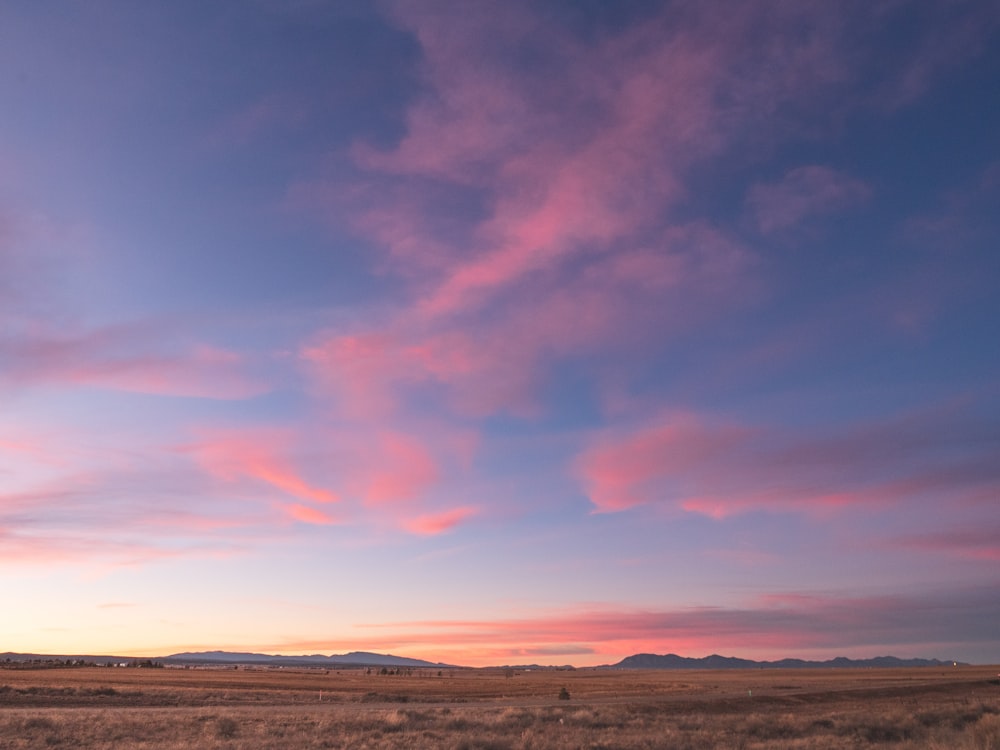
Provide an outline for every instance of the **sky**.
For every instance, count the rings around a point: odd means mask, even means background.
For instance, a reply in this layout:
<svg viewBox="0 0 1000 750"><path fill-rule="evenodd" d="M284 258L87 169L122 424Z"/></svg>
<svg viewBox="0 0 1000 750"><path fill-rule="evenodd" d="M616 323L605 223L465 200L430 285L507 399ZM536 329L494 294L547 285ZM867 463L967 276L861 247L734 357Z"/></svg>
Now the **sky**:
<svg viewBox="0 0 1000 750"><path fill-rule="evenodd" d="M11 0L0 7L0 652L148 655L215 649L293 654L375 651L464 665L613 663L632 653L724 654L756 659L897 656L1000 663L1000 6L992 0L827 2L574 0L438 2Z"/></svg>

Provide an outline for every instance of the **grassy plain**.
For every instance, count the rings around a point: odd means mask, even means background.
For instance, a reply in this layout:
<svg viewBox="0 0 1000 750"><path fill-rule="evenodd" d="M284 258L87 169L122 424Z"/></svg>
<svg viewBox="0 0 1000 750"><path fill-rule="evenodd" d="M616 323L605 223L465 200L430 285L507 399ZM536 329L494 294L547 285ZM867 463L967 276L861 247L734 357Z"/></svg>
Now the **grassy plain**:
<svg viewBox="0 0 1000 750"><path fill-rule="evenodd" d="M733 748L934 748L962 750L1000 750L1000 681L997 666L919 669L680 671L517 671L514 676L488 670L428 670L405 675L365 674L364 670L272 670L268 671L87 668L0 670L0 748L166 748L211 748L249 750L296 748L438 748L472 750L659 748L682 749ZM570 699L558 698L563 687Z"/></svg>

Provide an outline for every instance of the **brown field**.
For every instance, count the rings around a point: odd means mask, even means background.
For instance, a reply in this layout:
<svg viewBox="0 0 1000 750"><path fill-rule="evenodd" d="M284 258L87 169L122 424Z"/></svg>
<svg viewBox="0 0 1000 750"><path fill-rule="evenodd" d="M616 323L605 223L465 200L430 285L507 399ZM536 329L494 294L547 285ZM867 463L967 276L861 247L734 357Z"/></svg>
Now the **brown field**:
<svg viewBox="0 0 1000 750"><path fill-rule="evenodd" d="M0 748L223 748L227 750L275 748L446 748L474 750L601 748L864 748L871 747L1000 750L1000 683L997 666L886 670L601 671L519 671L513 676L489 670L431 670L405 675L366 675L363 670L202 670L87 667L52 669L0 669ZM558 698L563 687L570 699Z"/></svg>

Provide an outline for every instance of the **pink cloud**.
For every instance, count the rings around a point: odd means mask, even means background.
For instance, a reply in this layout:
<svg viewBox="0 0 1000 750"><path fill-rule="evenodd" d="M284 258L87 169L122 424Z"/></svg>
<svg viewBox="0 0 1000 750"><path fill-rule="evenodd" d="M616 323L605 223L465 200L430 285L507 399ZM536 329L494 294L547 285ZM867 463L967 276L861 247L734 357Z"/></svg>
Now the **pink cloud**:
<svg viewBox="0 0 1000 750"><path fill-rule="evenodd" d="M0 567L11 566L56 566L71 563L77 564L84 563L99 565L130 566L180 556L182 552L139 542L115 540L95 535L89 537L79 532L72 534L25 534L13 532L0 527Z"/></svg>
<svg viewBox="0 0 1000 750"><path fill-rule="evenodd" d="M418 535L432 536L445 533L453 529L467 519L475 514L475 509L466 507L461 507L438 513L423 515L408 521L405 525L408 530Z"/></svg>
<svg viewBox="0 0 1000 750"><path fill-rule="evenodd" d="M359 480L365 485L364 494L366 502L375 505L409 500L422 493L437 481L439 473L437 464L424 444L412 436L399 433L384 433L379 436L379 449L376 461L371 462L355 481Z"/></svg>
<svg viewBox="0 0 1000 750"><path fill-rule="evenodd" d="M897 501L902 495L892 487L878 487L859 490L826 493L806 490L792 490L739 494L720 497L692 497L683 499L678 505L685 511L704 515L717 520L753 512L787 513L794 512L825 516L849 506L878 507Z"/></svg>
<svg viewBox="0 0 1000 750"><path fill-rule="evenodd" d="M188 506L190 496L204 497L204 487L172 474L177 486L149 486L156 473L139 480L125 467L112 464L86 473L66 473L50 477L22 490L0 493L0 565L62 565L70 562L87 566L139 565L162 558L219 556L240 553L246 544L274 538L274 514L262 507L237 506L217 499L200 500L197 509Z"/></svg>
<svg viewBox="0 0 1000 750"><path fill-rule="evenodd" d="M58 336L28 332L5 343L9 364L0 380L15 387L44 386L87 386L159 395L227 399L243 399L259 395L270 389L263 381L251 375L245 357L235 352L203 345L189 347L181 351L150 351L150 337L156 333L141 326L97 329L72 336Z"/></svg>
<svg viewBox="0 0 1000 750"><path fill-rule="evenodd" d="M779 182L768 184L759 183L751 187L747 197L747 205L753 213L760 231L767 234L793 227L809 217L841 211L867 201L871 194L871 189L863 182L827 167L815 165L809 165L796 168L788 172Z"/></svg>
<svg viewBox="0 0 1000 750"><path fill-rule="evenodd" d="M359 528L389 528L412 534L442 533L456 527L473 513L469 508L442 509L453 489L442 481L459 479L475 451L476 435L452 428L437 430L425 422L408 433L370 430L344 431L245 427L239 430L201 429L196 440L181 446L153 445L142 437L71 432L64 428L47 438L44 430L25 431L17 440L0 435L0 471L7 479L0 497L0 563L40 565L73 562L89 566L142 564L162 557L230 555L283 539L295 532L289 521L313 525L352 524ZM338 501L336 514L326 509Z"/></svg>
<svg viewBox="0 0 1000 750"><path fill-rule="evenodd" d="M444 533L457 527L475 512L472 508L462 506L441 510L439 505L441 496L450 496L466 474L478 444L478 437L473 433L424 421L405 430L363 429L331 437L341 456L336 466L337 475L342 478L345 491L357 505L358 521L397 529L411 534L430 535Z"/></svg>
<svg viewBox="0 0 1000 750"><path fill-rule="evenodd" d="M552 289L549 278L509 292L510 302L489 317L415 324L412 315L403 313L383 327L355 333L328 332L302 348L299 356L309 372L326 391L336 397L342 411L353 418L387 417L418 397L425 403L429 397L464 415L479 416L504 412L524 416L538 413L538 393L550 364L557 359L618 349L623 359L647 356L650 339L664 340L684 322L708 319L743 298L751 284L752 261L740 244L706 224L677 226L654 237L643 247L625 252L596 253L572 275L564 274L560 284Z"/></svg>
<svg viewBox="0 0 1000 750"><path fill-rule="evenodd" d="M934 553L987 562L1000 561L1000 528L991 522L968 528L955 528L923 534L916 534L896 539L896 545L926 553Z"/></svg>
<svg viewBox="0 0 1000 750"><path fill-rule="evenodd" d="M448 329L437 332L382 331L359 335L332 335L303 350L303 360L320 383L339 400L345 412L353 417L388 416L416 397L432 398L463 414L480 415L504 411L523 414L533 410L533 391L539 376L537 372L546 335L546 319L537 319L539 328L520 337L512 335L507 321L466 330Z"/></svg>
<svg viewBox="0 0 1000 750"><path fill-rule="evenodd" d="M678 222L671 213L685 198L683 179L697 161L722 154L741 131L732 111L749 112L757 103L729 101L756 65L771 71L786 69L772 60L737 59L711 12L654 18L593 43L535 15L530 7L511 5L485 13L452 14L406 3L390 5L390 15L420 41L426 90L409 108L404 137L387 149L359 143L353 153L363 177L353 186L318 180L293 187L289 199L346 220L384 252L381 270L405 282L398 307L376 321L318 335L300 350L302 361L349 417L387 417L418 400L477 416L499 413L530 415L540 412L539 393L553 362L629 344L635 357L646 356L669 335L741 302L755 285L753 254L725 232L704 221ZM806 80L778 78L760 83L758 94L782 99L809 86L808 70L822 76L823 56L810 42L801 54L818 60L793 66ZM527 30L542 25L548 40L531 70L509 65L509 45L533 44ZM797 13L774 21L797 26Z"/></svg>
<svg viewBox="0 0 1000 750"><path fill-rule="evenodd" d="M301 350L301 358L319 377L322 382L340 395L343 411L356 416L376 416L391 411L396 404L389 385L408 376L406 350L401 350L396 338L387 331L353 335L331 335Z"/></svg>
<svg viewBox="0 0 1000 750"><path fill-rule="evenodd" d="M328 525L336 522L334 518L327 513L316 508L299 504L287 504L282 506L289 516L295 520L304 523L316 525Z"/></svg>
<svg viewBox="0 0 1000 750"><path fill-rule="evenodd" d="M183 338L176 324L146 320L93 327L80 322L79 310L62 310L60 293L66 280L94 273L94 230L86 225L61 224L37 211L20 209L7 215L0 206L0 318L4 323L4 332L0 337L0 355L4 360L0 389L57 388L65 390L97 388L157 395L221 399L245 399L266 393L271 387L261 376L258 363L241 353Z"/></svg>
<svg viewBox="0 0 1000 750"><path fill-rule="evenodd" d="M767 97L778 100L805 89L826 75L827 52L813 40L788 51L796 65L736 57L713 12L656 18L602 39L596 48L518 5L483 13L451 14L404 3L390 6L396 22L414 33L422 48L426 94L413 102L400 143L383 150L359 143L353 153L367 177L352 189L323 183L297 186L291 194L325 213L345 214L340 204L350 202L357 230L384 248L390 260L383 269L403 279L410 289L397 313L375 324L319 335L299 352L310 372L351 418L386 418L418 401L476 416L507 412L523 416L539 413L539 392L554 361L632 344L634 357L645 356L670 333L696 324L707 314L741 302L752 284L753 254L707 222L669 223L671 208L684 197L683 177L692 164L728 148L727 136L743 132L732 119L733 95L748 78L758 83L754 102L740 100L736 110L749 111ZM545 24L547 45L536 51L543 67L522 70L508 64L507 47L536 38L525 31ZM796 73L763 80L749 71L755 67ZM797 13L773 21L798 25Z"/></svg>
<svg viewBox="0 0 1000 750"><path fill-rule="evenodd" d="M250 479L269 486L287 495L316 503L331 503L339 500L338 494L332 490L316 486L305 479L295 465L292 457L296 447L291 434L273 430L238 431L209 434L193 445L185 447L209 473L230 482Z"/></svg>
<svg viewBox="0 0 1000 750"><path fill-rule="evenodd" d="M456 527L474 512L468 507L440 510L441 497L448 497L467 471L479 440L474 433L425 420L402 429L387 429L361 424L333 428L319 425L283 429L259 427L230 430L202 430L195 442L179 447L179 455L189 455L211 476L238 490L243 499L268 501L286 516L308 524L348 523L361 527L388 528L421 535L441 533ZM336 502L340 510L334 515L321 506Z"/></svg>
<svg viewBox="0 0 1000 750"><path fill-rule="evenodd" d="M660 30L641 29L625 42L611 43L596 56L607 68L594 65L594 50L580 46L555 27L548 30L562 41L553 61L563 75L557 88L535 74L517 72L504 59L482 54L478 37L490 38L539 21L522 10L504 9L509 23L483 25L473 14L449 17L397 5L398 17L413 27L424 48L427 76L437 95L417 104L411 112L408 133L395 150L379 154L362 148L361 164L371 170L418 174L454 182L482 185L496 196L493 213L478 224L472 251L456 257L417 308L428 316L448 314L479 305L496 291L615 240L620 240L646 228L680 193L676 173L696 154L715 147L711 124L710 90L715 50L705 51L682 38L672 45L661 44ZM603 116L586 121L572 114L581 110L601 110ZM464 57L476 47L475 65ZM541 92L531 82L540 80Z"/></svg>
<svg viewBox="0 0 1000 750"><path fill-rule="evenodd" d="M649 502L650 483L699 469L722 458L737 445L742 445L748 436L748 430L733 426L708 427L689 415L682 415L619 439L603 440L585 453L578 462L578 470L588 490L589 497L599 511L618 511Z"/></svg>
<svg viewBox="0 0 1000 750"><path fill-rule="evenodd" d="M652 503L720 519L752 512L793 512L825 516L848 507L875 509L896 503L941 498L973 504L986 488L1000 488L1000 476L994 453L979 440L980 425L955 409L936 409L855 427L838 433L811 435L775 428L720 424L695 415L664 415L630 431L610 432L598 436L578 457L575 470L597 512L612 512ZM962 436L972 452L960 460L952 455L953 444L940 435Z"/></svg>
<svg viewBox="0 0 1000 750"><path fill-rule="evenodd" d="M16 454L19 462L26 460L46 464L59 464L59 459L52 451L53 443L52 436L33 436L29 438L22 435L17 436L5 437L0 436L0 457L4 454Z"/></svg>
<svg viewBox="0 0 1000 750"><path fill-rule="evenodd" d="M406 421L433 413L466 419L501 414L529 417L542 415L548 375L567 362L589 377L613 367L625 372L666 352L671 338L751 299L761 288L757 255L717 225L692 219L686 185L693 169L749 145L771 142L773 129L798 129L816 110L827 116L826 95L870 73L864 63L843 54L857 19L872 20L864 9L848 14L812 4L767 8L753 4L735 9L706 4L644 16L642 21L585 41L567 27L516 3L457 15L426 4L400 2L386 6L391 19L418 40L423 87L406 112L404 135L389 147L357 142L351 152L358 172L348 186L340 173L293 186L288 197L341 227L346 222L375 246L377 269L399 283L393 304L351 324L319 332L298 350L300 362L338 418L350 424L381 424L385 431L407 434ZM901 480L893 481L872 462L851 457L858 473L840 472L836 445L829 459L801 467L783 463L797 441L812 445L823 441L758 425L725 424L692 415L690 424L649 424L597 438L576 465L596 509L610 511L659 501L718 518L759 510L829 514L848 506L883 507L908 493L933 493L933 480L900 459ZM806 165L750 190L746 203L764 233L793 228L804 220L864 204L872 190L860 180L828 166ZM369 436L374 455L386 457L388 478L362 461L351 480L354 494L422 497L441 478L434 449L424 458L397 456ZM513 47L532 59L531 67L510 64ZM818 337L805 326L798 334L808 348Z"/></svg>
<svg viewBox="0 0 1000 750"><path fill-rule="evenodd" d="M364 518L348 505L354 498L342 500L335 515L326 509L339 497L323 480L338 475L337 464L327 470L328 454L317 450L312 435L277 429L202 430L197 441L179 447L149 443L147 436L77 432L65 427L46 439L42 429L17 442L3 438L4 445L17 452L0 450L0 472L6 479L0 498L0 565L80 565L89 570L124 565L141 565L160 558L229 556L289 539L295 532L292 522L316 525L344 524L389 525L403 530L405 521L427 511L423 504L415 503L403 513L375 512ZM352 442L347 434L332 450L341 451ZM36 439L46 446L44 454L35 459ZM378 466L377 456L370 457L371 465ZM344 472L345 486L352 479Z"/></svg>

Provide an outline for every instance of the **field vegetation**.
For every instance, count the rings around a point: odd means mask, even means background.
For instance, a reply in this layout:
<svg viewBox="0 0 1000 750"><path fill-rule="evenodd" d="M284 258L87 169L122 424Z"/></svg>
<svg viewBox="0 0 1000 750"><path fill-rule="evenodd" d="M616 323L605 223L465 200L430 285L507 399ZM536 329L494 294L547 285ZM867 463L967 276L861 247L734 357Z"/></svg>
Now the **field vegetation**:
<svg viewBox="0 0 1000 750"><path fill-rule="evenodd" d="M442 748L466 750L661 748L665 749L738 748L933 748L963 750L1000 750L1000 683L996 668L971 667L887 670L761 670L680 672L443 670L394 675L366 674L364 670L278 670L126 669L78 668L0 670L0 748L218 748L228 750L275 748Z"/></svg>

